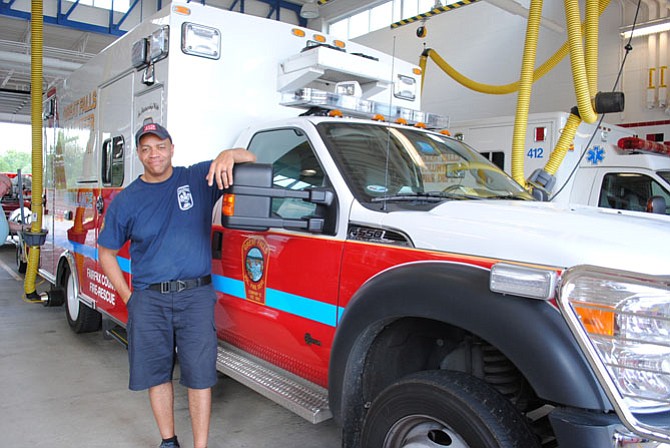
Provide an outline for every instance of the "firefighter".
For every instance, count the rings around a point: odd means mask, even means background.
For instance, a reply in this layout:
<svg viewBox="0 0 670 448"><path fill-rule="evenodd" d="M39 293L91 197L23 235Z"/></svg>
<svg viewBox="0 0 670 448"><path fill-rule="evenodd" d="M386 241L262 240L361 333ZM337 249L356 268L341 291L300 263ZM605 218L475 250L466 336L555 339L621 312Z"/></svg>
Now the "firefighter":
<svg viewBox="0 0 670 448"><path fill-rule="evenodd" d="M187 167L172 167L174 145L168 131L158 123L147 123L138 130L135 137L137 153L145 172L115 197L106 213L98 242L101 266L128 309L127 331L130 372L129 389L134 390L148 390L150 402L162 439L161 447L179 447L174 425L172 377L176 351L179 360L181 376L180 383L188 388L188 397L195 448L203 448L207 445L211 407L211 388L217 381L216 363L217 343L213 314L216 297L211 282L210 230L212 208L224 189L232 184L232 170L235 163L254 161L256 156L241 148L224 150L212 161L203 162ZM127 241L131 241L130 250L132 265L132 293L116 257L118 252Z"/></svg>

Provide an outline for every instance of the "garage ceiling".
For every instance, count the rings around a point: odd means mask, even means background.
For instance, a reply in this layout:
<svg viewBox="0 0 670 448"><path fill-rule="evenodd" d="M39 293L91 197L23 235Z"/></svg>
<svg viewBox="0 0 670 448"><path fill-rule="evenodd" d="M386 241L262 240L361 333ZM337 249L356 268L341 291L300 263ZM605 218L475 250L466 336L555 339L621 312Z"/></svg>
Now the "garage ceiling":
<svg viewBox="0 0 670 448"><path fill-rule="evenodd" d="M30 21L1 14L13 3L0 0L0 77L0 122L30 123ZM45 23L44 28L43 67L44 88L58 78L64 77L115 40L119 36L82 30L83 27L73 28ZM381 2L382 0L359 1L353 0L319 0L322 19L342 16L371 4ZM270 3L279 2L289 6L298 5L314 0L292 0L288 2L284 0L246 0L248 5L254 1L268 4L267 7L271 12ZM244 0L219 0L223 7L239 10ZM514 0L487 0L494 4L512 4L518 7ZM669 5L670 0L662 0L658 3ZM217 0L209 0L209 4Z"/></svg>
<svg viewBox="0 0 670 448"><path fill-rule="evenodd" d="M22 19L0 16L0 122L29 122L30 108L30 22ZM64 77L103 49L118 37L57 26L44 25L43 35L43 63L44 87L60 77Z"/></svg>

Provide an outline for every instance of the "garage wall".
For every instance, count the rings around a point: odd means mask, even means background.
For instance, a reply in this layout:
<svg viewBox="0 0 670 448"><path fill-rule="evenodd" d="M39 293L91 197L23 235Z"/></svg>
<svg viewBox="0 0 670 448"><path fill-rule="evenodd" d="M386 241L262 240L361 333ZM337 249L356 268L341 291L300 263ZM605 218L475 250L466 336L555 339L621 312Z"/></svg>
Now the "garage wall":
<svg viewBox="0 0 670 448"><path fill-rule="evenodd" d="M527 19L502 10L484 1L433 17L426 24L428 31L426 39L416 38L417 24L411 24L395 30L383 29L355 39L363 44L388 52L394 52L400 58L417 63L425 45L436 50L446 61L463 74L476 81L493 84L506 84L519 79ZM429 60L422 105L425 110L450 116L452 122L471 119L515 114L517 94L501 95L487 95L472 91L455 82ZM650 109L646 108L647 66L647 37L633 39L634 50L629 55L620 87L626 94L626 107L625 112L606 116L606 121L617 124L669 120L670 116L661 108ZM632 23L634 11L632 3L613 0L601 17L599 51L599 91L612 90L623 54L624 43L619 33L620 25ZM530 112L568 111L576 102L568 56L549 74L534 84ZM540 65L566 41L567 34L541 26L536 66ZM565 28L563 2L544 1L543 16ZM646 20L648 13L645 7L640 13L639 21ZM666 140L670 140L670 126L664 125L661 129L667 132ZM648 129L640 127L641 134Z"/></svg>

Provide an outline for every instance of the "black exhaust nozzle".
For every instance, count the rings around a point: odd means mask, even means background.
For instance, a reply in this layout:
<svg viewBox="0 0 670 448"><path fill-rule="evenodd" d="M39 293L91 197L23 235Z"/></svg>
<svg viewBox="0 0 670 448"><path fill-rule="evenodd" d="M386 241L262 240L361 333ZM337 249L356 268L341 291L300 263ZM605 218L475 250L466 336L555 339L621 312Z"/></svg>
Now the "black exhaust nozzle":
<svg viewBox="0 0 670 448"><path fill-rule="evenodd" d="M625 97L623 92L597 92L594 103L595 111L600 114L619 112L624 111L625 101Z"/></svg>

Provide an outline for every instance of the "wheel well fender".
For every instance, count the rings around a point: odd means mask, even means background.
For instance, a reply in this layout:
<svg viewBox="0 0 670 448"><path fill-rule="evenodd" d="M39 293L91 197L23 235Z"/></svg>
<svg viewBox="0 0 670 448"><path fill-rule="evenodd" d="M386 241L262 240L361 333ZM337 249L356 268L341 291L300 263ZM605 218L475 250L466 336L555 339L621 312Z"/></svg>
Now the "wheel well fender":
<svg viewBox="0 0 670 448"><path fill-rule="evenodd" d="M338 325L332 348L329 371L329 395L331 411L338 420L344 421L344 410L361 409L364 392L365 358L377 335L390 323L399 319L410 317L442 322L470 333L486 341L502 352L525 377L538 396L544 399L589 409L612 409L610 404L558 310L546 301L507 296L491 292L489 288L490 270L469 265L439 262L427 262L406 265L389 270L370 280L359 289L347 306Z"/></svg>
<svg viewBox="0 0 670 448"><path fill-rule="evenodd" d="M77 272L75 268L76 264L73 256L70 252L65 252L60 257L56 273L55 287L63 287L64 285L66 271L70 271L71 275L76 276Z"/></svg>

